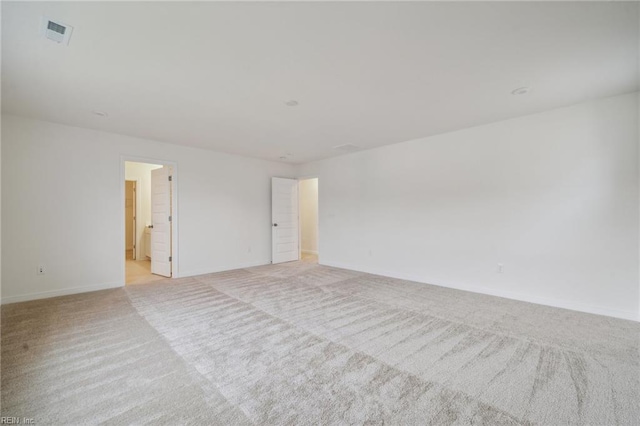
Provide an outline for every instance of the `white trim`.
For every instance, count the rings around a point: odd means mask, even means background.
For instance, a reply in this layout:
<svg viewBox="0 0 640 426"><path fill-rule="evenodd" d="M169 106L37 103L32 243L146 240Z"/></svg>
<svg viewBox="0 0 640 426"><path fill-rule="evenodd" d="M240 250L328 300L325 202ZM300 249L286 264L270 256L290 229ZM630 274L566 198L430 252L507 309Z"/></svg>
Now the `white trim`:
<svg viewBox="0 0 640 426"><path fill-rule="evenodd" d="M392 272L375 268L364 267L338 262L326 261L321 263L323 265L399 279L412 281L420 283L493 296L570 310L640 322L637 312L620 310L574 302L565 300L527 295L523 293L499 291L479 286L470 286L462 284L438 282L437 280L429 280L421 277L403 273Z"/></svg>
<svg viewBox="0 0 640 426"><path fill-rule="evenodd" d="M172 255L172 278L178 278L182 276L179 269L179 222L178 199L179 195L178 186L179 178L178 167L178 163L174 161L143 157L128 155L121 155L120 160L121 216L120 242L120 247L125 247L124 235L125 231L124 204L124 185L122 184L125 180L125 162L135 162L151 164L164 165L172 167ZM124 281L126 275L125 262L124 256L121 256L121 273Z"/></svg>
<svg viewBox="0 0 640 426"><path fill-rule="evenodd" d="M262 261L242 263L231 266L227 265L204 269L182 272L181 275L182 278L188 277L192 277L209 274L247 268L260 266L271 265L271 259Z"/></svg>
<svg viewBox="0 0 640 426"><path fill-rule="evenodd" d="M124 287L124 282L117 281L119 282L113 282L101 284L87 286L68 288L63 289L46 291L42 292L25 294L21 295L4 297L1 300L1 304L5 304L29 301L69 295L108 289Z"/></svg>
<svg viewBox="0 0 640 426"><path fill-rule="evenodd" d="M302 253L304 252L302 249L302 223L301 216L302 208L301 185L301 181L302 180L298 179L297 187L298 195L298 260L302 260Z"/></svg>

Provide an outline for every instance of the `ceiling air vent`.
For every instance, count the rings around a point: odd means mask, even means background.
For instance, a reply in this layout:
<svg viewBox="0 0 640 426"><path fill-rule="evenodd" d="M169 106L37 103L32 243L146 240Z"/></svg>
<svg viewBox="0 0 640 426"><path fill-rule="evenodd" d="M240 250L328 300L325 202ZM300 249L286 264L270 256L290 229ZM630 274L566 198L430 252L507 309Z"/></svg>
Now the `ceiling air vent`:
<svg viewBox="0 0 640 426"><path fill-rule="evenodd" d="M352 144L346 144L342 145L339 145L334 147L334 149L344 152L354 152L360 150L360 147L357 146Z"/></svg>
<svg viewBox="0 0 640 426"><path fill-rule="evenodd" d="M58 21L51 20L47 18L43 18L42 23L42 28L41 30L44 37L57 43L68 45L71 34L74 28Z"/></svg>

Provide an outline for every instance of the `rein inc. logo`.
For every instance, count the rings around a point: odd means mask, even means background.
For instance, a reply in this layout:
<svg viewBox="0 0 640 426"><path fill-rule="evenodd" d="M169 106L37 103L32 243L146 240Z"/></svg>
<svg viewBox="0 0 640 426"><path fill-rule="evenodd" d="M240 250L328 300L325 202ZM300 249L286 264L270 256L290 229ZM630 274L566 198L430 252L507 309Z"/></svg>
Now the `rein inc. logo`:
<svg viewBox="0 0 640 426"><path fill-rule="evenodd" d="M0 417L0 424L10 424L17 425L21 424L30 425L34 425L35 423L34 419L33 418L21 417L10 417L2 416L4 417Z"/></svg>

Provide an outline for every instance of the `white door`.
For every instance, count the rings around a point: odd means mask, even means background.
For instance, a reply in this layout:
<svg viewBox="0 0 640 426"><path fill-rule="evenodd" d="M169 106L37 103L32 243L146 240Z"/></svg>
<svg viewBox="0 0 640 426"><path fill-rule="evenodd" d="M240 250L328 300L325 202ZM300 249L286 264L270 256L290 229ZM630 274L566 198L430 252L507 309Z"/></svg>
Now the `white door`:
<svg viewBox="0 0 640 426"><path fill-rule="evenodd" d="M152 220L151 239L151 272L154 274L170 277L172 273L171 250L171 194L171 176L169 167L165 166L159 169L155 169L151 171L151 216Z"/></svg>
<svg viewBox="0 0 640 426"><path fill-rule="evenodd" d="M294 179L276 178L272 178L272 264L298 260L299 256L298 201L298 181Z"/></svg>

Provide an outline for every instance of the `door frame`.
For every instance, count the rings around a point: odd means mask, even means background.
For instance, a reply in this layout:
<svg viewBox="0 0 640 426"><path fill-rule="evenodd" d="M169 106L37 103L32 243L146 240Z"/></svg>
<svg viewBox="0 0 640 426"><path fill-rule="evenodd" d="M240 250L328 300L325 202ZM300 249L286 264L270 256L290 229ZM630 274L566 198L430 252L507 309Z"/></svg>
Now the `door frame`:
<svg viewBox="0 0 640 426"><path fill-rule="evenodd" d="M317 227L316 233L317 237L317 254L318 264L320 264L320 251L321 253L320 244L320 177L317 175L305 175L297 178L298 182L298 208L299 214L298 225L298 229L299 237L298 235L299 247L299 259L302 259L302 236L301 234L302 222L300 219L301 206L300 185L300 181L312 179L318 179L317 204L318 208Z"/></svg>
<svg viewBox="0 0 640 426"><path fill-rule="evenodd" d="M177 278L181 277L179 269L179 224L179 220L178 201L179 193L178 163L175 161L131 155L121 155L120 158L120 203L121 204L120 211L120 253L125 244L125 189L124 185L125 179L125 162L134 162L170 166L173 168L172 177L172 203L171 207L172 211L171 231L172 269L172 278ZM121 286L125 286L126 276L126 265L124 256L118 256L121 260Z"/></svg>

